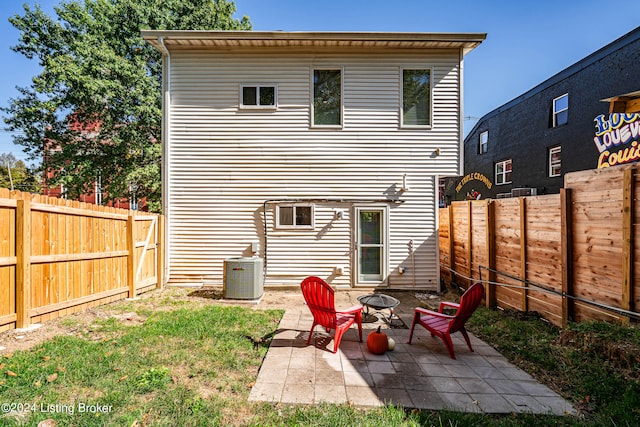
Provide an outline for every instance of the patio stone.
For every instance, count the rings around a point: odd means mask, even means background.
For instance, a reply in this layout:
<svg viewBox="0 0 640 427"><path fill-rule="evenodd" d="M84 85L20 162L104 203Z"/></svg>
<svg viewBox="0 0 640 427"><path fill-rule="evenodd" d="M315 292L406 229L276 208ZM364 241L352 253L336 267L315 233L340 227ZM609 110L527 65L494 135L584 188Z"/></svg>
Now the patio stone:
<svg viewBox="0 0 640 427"><path fill-rule="evenodd" d="M375 389L370 387L354 386L346 386L346 390L347 398L349 402L356 406L367 407L376 407L383 406L383 403L378 396Z"/></svg>
<svg viewBox="0 0 640 427"><path fill-rule="evenodd" d="M400 405L404 407L410 407L414 404L409 394L405 389L397 388L384 388L376 387L376 394L383 404L389 404Z"/></svg>
<svg viewBox="0 0 640 427"><path fill-rule="evenodd" d="M454 378L436 377L430 377L429 380L433 385L436 391L444 393L465 393L464 389Z"/></svg>
<svg viewBox="0 0 640 427"><path fill-rule="evenodd" d="M343 377L345 386L366 386L373 387L375 384L373 378L371 374L367 372L344 372Z"/></svg>
<svg viewBox="0 0 640 427"><path fill-rule="evenodd" d="M511 403L498 394L494 393L470 393L470 397L474 400L482 411L488 413L510 413L515 411L515 409Z"/></svg>
<svg viewBox="0 0 640 427"><path fill-rule="evenodd" d="M333 385L319 384L317 383L315 388L314 403L341 403L346 401L346 388L342 385Z"/></svg>
<svg viewBox="0 0 640 427"><path fill-rule="evenodd" d="M314 385L293 384L285 385L284 389L282 393L281 402L286 403L310 404L314 403L314 399L315 389Z"/></svg>
<svg viewBox="0 0 640 427"><path fill-rule="evenodd" d="M440 393L431 391L421 391L417 393L409 393L414 407L419 409L430 410L440 410L446 407L445 403L442 399Z"/></svg>

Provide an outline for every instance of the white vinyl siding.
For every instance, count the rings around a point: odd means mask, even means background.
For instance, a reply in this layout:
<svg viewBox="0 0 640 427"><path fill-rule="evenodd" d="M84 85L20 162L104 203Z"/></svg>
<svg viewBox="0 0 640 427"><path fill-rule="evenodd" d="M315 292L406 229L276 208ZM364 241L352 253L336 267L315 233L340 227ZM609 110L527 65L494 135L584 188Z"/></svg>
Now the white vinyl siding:
<svg viewBox="0 0 640 427"><path fill-rule="evenodd" d="M168 156L171 167L167 187L171 202L171 216L167 219L171 281L222 285L223 261L231 257L251 255L251 243L258 242L258 256L266 257L267 273L265 285L297 284L306 275L330 276L332 285L350 286L353 282L351 266L353 208L358 202L400 199L403 203L389 203L389 274L387 285L413 287L434 289L438 288L435 176L458 174L460 161L460 54L456 49L411 55L319 54L217 54L204 50L171 52L171 96ZM432 74L432 106L431 129L400 129L401 84L400 73L403 68L424 68L426 63ZM336 130L312 128L310 77L312 69L342 69L343 101L342 129ZM238 88L242 83L268 81L277 86L277 110L238 110ZM279 229L274 222L277 203L309 199L314 205L314 229ZM399 193L404 173L410 183L410 191ZM415 269L412 273L408 241L413 241ZM400 264L408 270L401 276L396 271ZM336 209L345 212L341 220L335 216ZM335 275L336 266L344 269L343 275Z"/></svg>

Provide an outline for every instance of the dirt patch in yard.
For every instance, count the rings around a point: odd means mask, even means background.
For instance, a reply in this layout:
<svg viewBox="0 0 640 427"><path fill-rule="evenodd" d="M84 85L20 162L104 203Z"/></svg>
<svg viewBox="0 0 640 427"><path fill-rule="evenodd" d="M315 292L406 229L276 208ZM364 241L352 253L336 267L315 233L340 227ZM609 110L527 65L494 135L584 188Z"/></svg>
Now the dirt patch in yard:
<svg viewBox="0 0 640 427"><path fill-rule="evenodd" d="M557 343L565 347L576 349L587 354L591 354L608 364L618 373L622 375L628 380L640 381L640 372L637 368L640 364L640 346L627 342L614 340L600 337L595 334L569 330L565 330L560 333Z"/></svg>
<svg viewBox="0 0 640 427"><path fill-rule="evenodd" d="M298 289L267 289L259 301L224 300L222 288L189 288L167 287L140 295L134 300L124 300L89 309L83 312L50 320L37 327L25 331L13 330L0 333L0 354L12 353L19 350L26 350L56 336L80 336L91 339L104 339L103 335L99 328L91 327L96 321L112 318L131 326L144 323L149 315L156 311L168 311L186 307L197 308L209 305L239 305L254 309L280 309L284 310L294 308L304 309L305 305L303 297ZM409 291L397 291L383 290L382 292L401 300L395 311L402 316L406 324L416 306L424 306L437 309L440 298L438 294ZM336 308L345 308L359 304L357 297L373 291L364 289L337 291L335 297ZM455 298L455 294L446 296Z"/></svg>

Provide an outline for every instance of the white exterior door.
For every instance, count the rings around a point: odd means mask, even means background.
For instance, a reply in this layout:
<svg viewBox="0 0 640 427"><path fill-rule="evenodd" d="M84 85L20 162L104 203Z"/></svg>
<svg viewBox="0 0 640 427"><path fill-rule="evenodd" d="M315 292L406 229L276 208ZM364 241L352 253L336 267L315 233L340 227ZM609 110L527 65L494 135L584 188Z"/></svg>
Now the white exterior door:
<svg viewBox="0 0 640 427"><path fill-rule="evenodd" d="M387 254L388 247L387 226L387 209L384 207L355 207L355 214L354 234L355 238L355 257L354 261L355 285L369 286L383 284L386 276L388 255Z"/></svg>

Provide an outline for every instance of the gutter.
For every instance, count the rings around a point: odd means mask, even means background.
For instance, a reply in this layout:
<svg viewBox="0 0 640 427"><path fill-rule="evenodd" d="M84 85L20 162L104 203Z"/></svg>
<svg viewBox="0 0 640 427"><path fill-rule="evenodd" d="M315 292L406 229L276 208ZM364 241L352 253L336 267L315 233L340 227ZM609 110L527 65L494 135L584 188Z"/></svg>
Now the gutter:
<svg viewBox="0 0 640 427"><path fill-rule="evenodd" d="M159 36L157 40L162 54L163 63L162 70L162 132L161 136L162 144L161 164L162 212L166 219L164 227L165 242L170 242L169 233L172 219L170 209L169 176L171 158L170 153L170 118L169 116L171 104L171 78L170 74L171 60L170 53L166 47L163 36ZM170 252L166 243L165 245L164 258L164 276L166 282L170 277Z"/></svg>

